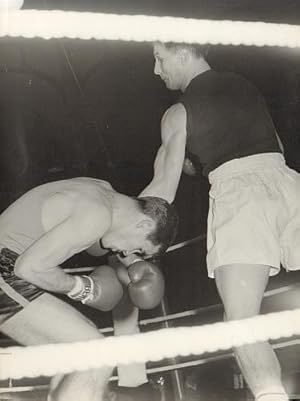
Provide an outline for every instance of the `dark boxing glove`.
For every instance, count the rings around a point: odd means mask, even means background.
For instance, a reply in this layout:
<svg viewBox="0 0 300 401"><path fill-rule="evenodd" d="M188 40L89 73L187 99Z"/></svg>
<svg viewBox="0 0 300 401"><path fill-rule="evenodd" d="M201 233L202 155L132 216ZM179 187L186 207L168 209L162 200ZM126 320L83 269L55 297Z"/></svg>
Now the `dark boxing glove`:
<svg viewBox="0 0 300 401"><path fill-rule="evenodd" d="M111 311L119 302L123 295L123 288L115 272L115 270L108 266L103 265L97 268L88 276L75 276L76 282L74 287L67 295L72 299L77 300L96 309L103 311Z"/></svg>
<svg viewBox="0 0 300 401"><path fill-rule="evenodd" d="M160 270L157 266L152 263L142 260L140 260L132 264L128 269L128 274L131 281L128 285L128 289L129 295L131 300L134 305L141 309L151 309L157 306L161 301L164 295L164 279L162 274Z"/></svg>

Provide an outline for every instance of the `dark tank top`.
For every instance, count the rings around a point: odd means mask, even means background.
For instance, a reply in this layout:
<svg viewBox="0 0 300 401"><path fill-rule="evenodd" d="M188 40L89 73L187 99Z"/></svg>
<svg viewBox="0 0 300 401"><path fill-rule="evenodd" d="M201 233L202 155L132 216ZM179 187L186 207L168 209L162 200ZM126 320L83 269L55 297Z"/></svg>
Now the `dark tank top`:
<svg viewBox="0 0 300 401"><path fill-rule="evenodd" d="M213 170L224 163L234 159L261 153L276 152L281 152L272 120L268 112L264 99L256 88L250 82L235 73L221 73L210 70L199 75L192 80L179 100L185 107L187 114L187 153L196 165L201 165L203 175L207 176Z"/></svg>

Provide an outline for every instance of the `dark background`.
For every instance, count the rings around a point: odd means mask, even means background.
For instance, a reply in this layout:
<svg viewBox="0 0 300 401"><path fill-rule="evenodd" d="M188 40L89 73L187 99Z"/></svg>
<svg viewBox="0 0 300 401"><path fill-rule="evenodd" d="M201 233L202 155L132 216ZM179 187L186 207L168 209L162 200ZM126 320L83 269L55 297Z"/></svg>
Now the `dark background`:
<svg viewBox="0 0 300 401"><path fill-rule="evenodd" d="M154 63L151 45L131 42L110 41L52 40L12 38L1 38L0 43L0 133L1 137L0 180L0 210L4 209L14 200L30 188L45 182L80 176L91 176L109 180L116 189L130 195L136 195L151 180L153 162L160 143L160 119L165 109L174 102L179 94L167 91L162 81L153 74ZM300 172L300 49L220 46L210 46L208 60L215 70L238 72L256 84L265 97L278 132L285 148L287 163ZM201 18L277 22L300 24L300 5L298 1L285 0L246 1L226 0L183 1L157 0L142 1L126 0L76 0L25 0L23 9L56 9L133 14L165 15ZM169 310L173 312L219 303L213 281L207 278L205 263L205 240L201 244L168 254L162 261L162 266L167 282L166 298ZM208 183L202 176L192 177L183 174L175 203L181 217L177 243L205 233L208 197ZM99 263L85 255L78 255L66 265L77 266ZM158 314L154 311L144 315Z"/></svg>

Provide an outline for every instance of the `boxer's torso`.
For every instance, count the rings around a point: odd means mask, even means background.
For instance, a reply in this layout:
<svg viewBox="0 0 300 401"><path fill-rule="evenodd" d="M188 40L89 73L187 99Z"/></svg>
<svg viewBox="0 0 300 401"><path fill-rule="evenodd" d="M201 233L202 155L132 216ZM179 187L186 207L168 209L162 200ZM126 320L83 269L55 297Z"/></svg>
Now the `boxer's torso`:
<svg viewBox="0 0 300 401"><path fill-rule="evenodd" d="M192 80L179 101L185 107L187 114L187 150L192 156L191 158L196 165L201 164L205 176L222 164L234 159L261 153L276 152L281 152L276 135L276 131L263 98L257 89L249 82L237 74L216 72L211 69L197 76Z"/></svg>
<svg viewBox="0 0 300 401"><path fill-rule="evenodd" d="M0 248L8 248L19 254L23 252L35 241L39 238L59 220L65 214L70 213L70 209L76 202L77 197L82 196L98 199L109 207L109 194L114 191L111 186L106 182L91 178L83 177L49 183L37 187L27 192L6 209L0 217ZM52 203L50 211L44 210L47 203L52 196L59 194L66 200L57 202L57 207L53 207Z"/></svg>

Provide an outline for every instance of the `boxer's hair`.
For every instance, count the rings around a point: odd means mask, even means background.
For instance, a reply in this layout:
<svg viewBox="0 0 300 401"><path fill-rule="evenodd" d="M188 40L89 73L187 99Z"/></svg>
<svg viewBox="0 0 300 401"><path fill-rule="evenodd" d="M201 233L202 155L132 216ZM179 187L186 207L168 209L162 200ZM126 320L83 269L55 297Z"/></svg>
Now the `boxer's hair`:
<svg viewBox="0 0 300 401"><path fill-rule="evenodd" d="M139 210L145 215L151 218L155 223L155 229L148 235L147 239L151 241L155 245L159 245L159 254L165 252L169 246L173 243L175 239L177 234L178 222L178 215L174 206L170 204L164 199L158 197L146 196L136 198Z"/></svg>
<svg viewBox="0 0 300 401"><path fill-rule="evenodd" d="M190 52L197 58L202 58L202 57L206 58L208 54L209 45L190 44L182 43L168 42L164 42L166 43L161 43L167 50L176 52L177 51L182 49L186 49Z"/></svg>

